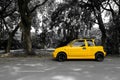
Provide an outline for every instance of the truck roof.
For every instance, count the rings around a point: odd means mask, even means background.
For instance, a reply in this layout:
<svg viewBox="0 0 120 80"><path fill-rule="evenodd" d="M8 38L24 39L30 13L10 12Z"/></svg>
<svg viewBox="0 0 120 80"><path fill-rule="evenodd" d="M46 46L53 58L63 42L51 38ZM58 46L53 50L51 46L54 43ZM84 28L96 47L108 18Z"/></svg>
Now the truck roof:
<svg viewBox="0 0 120 80"><path fill-rule="evenodd" d="M82 38L78 39L74 39L77 40L96 40L92 38L91 39L89 38L90 39L85 38Z"/></svg>

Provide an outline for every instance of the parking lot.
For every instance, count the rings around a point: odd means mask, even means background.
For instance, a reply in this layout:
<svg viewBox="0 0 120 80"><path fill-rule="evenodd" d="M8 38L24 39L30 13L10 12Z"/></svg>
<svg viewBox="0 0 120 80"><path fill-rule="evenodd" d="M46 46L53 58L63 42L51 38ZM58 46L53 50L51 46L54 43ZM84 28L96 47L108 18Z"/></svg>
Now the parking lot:
<svg viewBox="0 0 120 80"><path fill-rule="evenodd" d="M118 57L108 57L102 62L97 62L93 60L70 60L63 62L58 62L52 59L52 57L43 57L39 58L33 57L29 57L25 58L21 57L22 58L0 58L0 80L119 80L120 78L120 58Z"/></svg>

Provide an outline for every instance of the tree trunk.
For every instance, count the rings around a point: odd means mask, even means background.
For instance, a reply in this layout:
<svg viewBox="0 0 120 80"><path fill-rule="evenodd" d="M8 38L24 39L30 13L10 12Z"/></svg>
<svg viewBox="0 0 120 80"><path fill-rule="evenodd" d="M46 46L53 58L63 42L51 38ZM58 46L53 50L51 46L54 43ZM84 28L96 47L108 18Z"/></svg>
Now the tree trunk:
<svg viewBox="0 0 120 80"><path fill-rule="evenodd" d="M117 31L114 30L113 33L112 37L113 41L113 43L111 47L112 51L111 49L112 53L112 54L117 55L119 54L119 46L118 39L118 35Z"/></svg>
<svg viewBox="0 0 120 80"><path fill-rule="evenodd" d="M103 13L101 12L101 7L100 7L100 4L98 0L93 0L92 6L96 7L92 9L94 10L94 14L96 17L97 18L98 24L99 25L99 28L102 34L102 37L101 37L101 45L103 45L105 47L105 42L106 42L106 29L105 29L104 23L103 24L102 15L101 14ZM96 8L96 9L95 9Z"/></svg>
<svg viewBox="0 0 120 80"><path fill-rule="evenodd" d="M7 46L5 50L5 53L10 53L11 44L12 42L13 37L10 33L9 38L7 44Z"/></svg>
<svg viewBox="0 0 120 80"><path fill-rule="evenodd" d="M66 29L63 29L63 40L66 40Z"/></svg>
<svg viewBox="0 0 120 80"><path fill-rule="evenodd" d="M32 52L32 48L31 35L30 28L28 29L25 28L23 31L23 38L24 46L26 53L26 54L30 55L34 55L34 52Z"/></svg>
<svg viewBox="0 0 120 80"><path fill-rule="evenodd" d="M101 41L101 46L102 44L105 48L106 36L106 31L102 18L101 13L98 13L97 20L98 20L99 28L102 34Z"/></svg>
<svg viewBox="0 0 120 80"><path fill-rule="evenodd" d="M8 41L7 46L5 50L6 53L10 53L10 51L12 40L15 34L19 28L19 26L18 26L13 30L14 31L10 33Z"/></svg>
<svg viewBox="0 0 120 80"><path fill-rule="evenodd" d="M115 40L112 50L113 48L113 53L119 55L120 55L119 52L119 43L120 45L119 40L119 29L120 25L119 27L120 19L119 21L120 16L118 15L114 15L113 17L113 21L115 25L112 27L114 27L114 31L113 34L114 32L113 37L114 42Z"/></svg>
<svg viewBox="0 0 120 80"><path fill-rule="evenodd" d="M30 0L25 0L27 1L22 0L18 0L19 11L21 16L22 26L21 26L23 34L23 37L24 41L23 39L24 45L24 49L25 47L26 54L30 55L34 55L33 51L32 53L32 48L31 35L31 31L30 33L31 27L31 13L28 7L28 2L29 4Z"/></svg>

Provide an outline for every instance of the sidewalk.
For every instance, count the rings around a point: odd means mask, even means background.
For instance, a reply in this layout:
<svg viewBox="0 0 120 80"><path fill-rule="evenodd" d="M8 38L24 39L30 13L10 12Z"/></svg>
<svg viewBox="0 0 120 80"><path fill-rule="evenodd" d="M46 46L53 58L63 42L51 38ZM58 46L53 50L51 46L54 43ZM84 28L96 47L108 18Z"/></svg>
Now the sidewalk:
<svg viewBox="0 0 120 80"><path fill-rule="evenodd" d="M52 55L52 52L56 49L52 48L48 48L46 49L33 49L33 50L36 54L37 56L41 57L45 56L43 57L48 57ZM18 49L16 50L10 50L10 54L12 54L12 55L17 57L26 55L23 53L25 53L24 49ZM3 54L4 52L4 50L0 50L0 54Z"/></svg>

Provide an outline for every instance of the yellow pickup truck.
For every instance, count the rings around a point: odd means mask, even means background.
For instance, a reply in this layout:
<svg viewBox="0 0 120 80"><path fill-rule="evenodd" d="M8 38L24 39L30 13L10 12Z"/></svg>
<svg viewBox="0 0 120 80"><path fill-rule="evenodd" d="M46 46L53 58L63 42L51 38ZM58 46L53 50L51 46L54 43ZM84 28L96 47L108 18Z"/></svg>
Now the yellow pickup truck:
<svg viewBox="0 0 120 80"><path fill-rule="evenodd" d="M106 52L104 51L103 46L96 46L95 43L94 39L76 39L72 41L66 46L57 48L56 48L54 52L53 53L53 58L56 59L56 60L62 62L60 61L64 61L68 59L94 59L98 61L103 61L105 56L106 56Z"/></svg>

